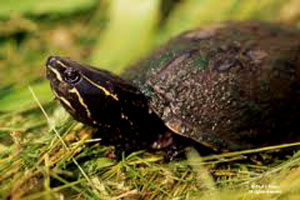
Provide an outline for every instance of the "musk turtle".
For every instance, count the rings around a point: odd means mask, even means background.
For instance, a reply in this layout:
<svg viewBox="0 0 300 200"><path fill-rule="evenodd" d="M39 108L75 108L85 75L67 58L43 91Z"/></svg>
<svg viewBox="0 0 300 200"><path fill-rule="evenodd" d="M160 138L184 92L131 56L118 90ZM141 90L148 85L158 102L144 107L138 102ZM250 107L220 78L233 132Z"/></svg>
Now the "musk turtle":
<svg viewBox="0 0 300 200"><path fill-rule="evenodd" d="M224 24L188 31L174 38L147 58L128 68L119 77L105 70L81 64L70 59L57 56L50 56L46 63L47 77L50 81L52 89L56 97L75 119L89 125L101 128L101 136L104 144L112 144L123 150L130 151L141 149L164 149L171 157L178 154L185 147L189 145L201 144L215 151L230 151L254 148L300 140L300 32L292 28L269 23L255 22L229 22Z"/></svg>

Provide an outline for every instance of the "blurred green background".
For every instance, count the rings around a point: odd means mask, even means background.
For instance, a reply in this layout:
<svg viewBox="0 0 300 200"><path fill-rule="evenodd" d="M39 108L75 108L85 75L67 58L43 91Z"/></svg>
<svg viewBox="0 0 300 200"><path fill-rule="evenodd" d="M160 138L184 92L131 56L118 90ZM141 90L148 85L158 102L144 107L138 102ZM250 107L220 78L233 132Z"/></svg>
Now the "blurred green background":
<svg viewBox="0 0 300 200"><path fill-rule="evenodd" d="M235 0L112 0L28 0L24 1L14 0L0 0L0 112L14 111L34 106L35 104L27 86L31 86L43 104L53 98L44 75L45 73L44 65L46 58L50 55L58 55L67 56L79 61L84 62L119 73L127 66L144 57L154 48L163 43L173 36L189 29L226 20L260 20L277 21L294 25L299 25L300 11L300 2L296 0L251 0L247 1Z"/></svg>

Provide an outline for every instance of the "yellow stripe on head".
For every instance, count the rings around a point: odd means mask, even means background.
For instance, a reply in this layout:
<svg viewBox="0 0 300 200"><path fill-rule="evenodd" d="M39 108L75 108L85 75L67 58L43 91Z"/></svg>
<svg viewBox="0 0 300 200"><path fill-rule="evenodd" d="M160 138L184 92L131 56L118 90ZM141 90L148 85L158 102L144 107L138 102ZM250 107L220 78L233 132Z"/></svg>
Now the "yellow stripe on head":
<svg viewBox="0 0 300 200"><path fill-rule="evenodd" d="M56 60L57 63L62 67L66 69L68 68L66 65L59 60Z"/></svg>
<svg viewBox="0 0 300 200"><path fill-rule="evenodd" d="M55 75L57 79L61 82L63 82L63 79L60 73L54 68L50 65L47 65L48 69L52 71Z"/></svg>
<svg viewBox="0 0 300 200"><path fill-rule="evenodd" d="M103 91L106 96L111 96L114 100L118 101L119 100L116 94L113 94L104 87L100 85L99 85L93 81L91 80L87 77L83 75L82 76L82 77L94 86Z"/></svg>
<svg viewBox="0 0 300 200"><path fill-rule="evenodd" d="M75 112L75 110L69 101L63 97L58 95L55 91L54 89L53 91L54 95L66 105L74 112Z"/></svg>
<svg viewBox="0 0 300 200"><path fill-rule="evenodd" d="M85 108L87 115L90 119L92 119L91 116L91 112L90 112L88 107L84 102L84 101L81 96L80 93L75 89L77 88L73 88L68 91L71 93L75 93L81 105Z"/></svg>

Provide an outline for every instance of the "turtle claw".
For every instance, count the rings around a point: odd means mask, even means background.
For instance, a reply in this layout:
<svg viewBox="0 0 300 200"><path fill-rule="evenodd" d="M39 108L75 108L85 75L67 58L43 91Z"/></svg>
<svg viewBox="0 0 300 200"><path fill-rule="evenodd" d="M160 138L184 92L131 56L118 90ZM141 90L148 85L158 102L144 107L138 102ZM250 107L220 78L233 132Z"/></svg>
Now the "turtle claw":
<svg viewBox="0 0 300 200"><path fill-rule="evenodd" d="M164 160L168 162L171 161L185 158L185 151L186 147L191 146L193 146L195 142L192 140L179 135L177 135L169 131L168 131L164 134L159 135L158 139L152 144L152 150L155 151L163 151L164 153Z"/></svg>
<svg viewBox="0 0 300 200"><path fill-rule="evenodd" d="M168 162L181 159L185 158L185 148L181 148L175 145L171 145L173 146L168 147L165 152L166 152L164 156L164 160Z"/></svg>

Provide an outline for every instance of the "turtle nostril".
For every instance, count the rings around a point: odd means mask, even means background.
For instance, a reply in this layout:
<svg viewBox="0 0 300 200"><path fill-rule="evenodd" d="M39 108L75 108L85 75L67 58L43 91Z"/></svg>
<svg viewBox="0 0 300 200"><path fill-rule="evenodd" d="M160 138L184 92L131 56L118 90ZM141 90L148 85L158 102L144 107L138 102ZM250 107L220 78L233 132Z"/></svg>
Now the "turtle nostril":
<svg viewBox="0 0 300 200"><path fill-rule="evenodd" d="M55 66L56 64L57 59L56 58L55 56L49 56L47 60L46 65Z"/></svg>

